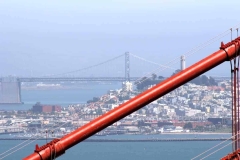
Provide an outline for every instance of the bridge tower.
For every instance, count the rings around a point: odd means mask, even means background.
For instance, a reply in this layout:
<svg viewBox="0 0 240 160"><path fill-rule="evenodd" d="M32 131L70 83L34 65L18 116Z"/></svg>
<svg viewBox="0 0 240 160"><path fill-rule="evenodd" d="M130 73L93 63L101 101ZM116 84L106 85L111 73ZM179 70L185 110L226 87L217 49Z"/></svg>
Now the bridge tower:
<svg viewBox="0 0 240 160"><path fill-rule="evenodd" d="M125 52L125 81L130 81L130 65L129 52Z"/></svg>
<svg viewBox="0 0 240 160"><path fill-rule="evenodd" d="M5 77L1 79L0 98L0 103L5 104L15 104L22 103L21 100L21 82L19 82L17 78L8 76L10 77Z"/></svg>

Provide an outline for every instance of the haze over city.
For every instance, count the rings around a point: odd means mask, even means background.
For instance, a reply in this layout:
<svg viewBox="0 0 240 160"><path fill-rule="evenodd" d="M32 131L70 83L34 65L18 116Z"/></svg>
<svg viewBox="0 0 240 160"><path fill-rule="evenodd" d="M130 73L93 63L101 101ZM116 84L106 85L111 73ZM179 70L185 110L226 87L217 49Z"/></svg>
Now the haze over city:
<svg viewBox="0 0 240 160"><path fill-rule="evenodd" d="M155 1L154 0L114 1L61 1L57 0L47 1L46 0L38 1L22 0L24 1L9 0L7 1L0 1L0 17L1 21L0 30L0 68L1 66L0 76L14 75L19 76L40 76L50 74L57 74L76 70L102 62L122 54L129 52L160 64L165 64L173 59L178 58L194 47L227 30L239 24L238 15L238 8L240 1L230 1L204 0L200 1L188 0L179 1L175 0ZM221 41L227 42L231 39L229 34L225 38L218 40L207 48L198 52L198 53L186 58L186 66L190 65L204 57L219 49ZM227 62L206 74L210 75L230 76L230 68ZM168 76L174 71L170 70L169 73L164 71L163 76ZM236 28L233 28L233 37L236 37ZM179 68L179 63L171 67Z"/></svg>

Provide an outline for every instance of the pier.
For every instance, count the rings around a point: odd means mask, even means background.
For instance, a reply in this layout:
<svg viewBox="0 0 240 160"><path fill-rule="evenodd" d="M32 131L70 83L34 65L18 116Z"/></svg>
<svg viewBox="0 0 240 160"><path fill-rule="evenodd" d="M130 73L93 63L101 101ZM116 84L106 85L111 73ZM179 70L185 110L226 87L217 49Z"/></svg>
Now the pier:
<svg viewBox="0 0 240 160"><path fill-rule="evenodd" d="M166 142L183 141L220 141L231 140L233 139L219 138L179 138L163 139L156 138L152 139L87 139L84 141L82 142ZM42 137L40 138L0 138L0 140L45 140L47 139ZM46 138L49 140L53 140L55 138Z"/></svg>

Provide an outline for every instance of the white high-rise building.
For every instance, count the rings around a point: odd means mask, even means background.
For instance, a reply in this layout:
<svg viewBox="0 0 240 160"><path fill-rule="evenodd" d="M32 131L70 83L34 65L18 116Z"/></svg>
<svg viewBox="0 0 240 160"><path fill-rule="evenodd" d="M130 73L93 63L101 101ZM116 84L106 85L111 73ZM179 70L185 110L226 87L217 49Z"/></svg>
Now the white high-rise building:
<svg viewBox="0 0 240 160"><path fill-rule="evenodd" d="M125 82L123 82L122 85L122 89L125 91L132 91L133 85L131 82L127 81Z"/></svg>

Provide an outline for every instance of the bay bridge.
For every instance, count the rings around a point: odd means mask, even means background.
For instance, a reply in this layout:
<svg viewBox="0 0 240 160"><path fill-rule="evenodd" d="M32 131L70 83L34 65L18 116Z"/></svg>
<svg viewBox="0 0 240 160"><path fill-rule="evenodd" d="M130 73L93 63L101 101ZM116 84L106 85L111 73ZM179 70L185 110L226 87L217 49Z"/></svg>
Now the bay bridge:
<svg viewBox="0 0 240 160"><path fill-rule="evenodd" d="M42 82L51 83L55 82L80 81L91 82L89 81L98 82L115 82L132 81L136 81L141 79L141 77L151 76L152 72L149 73L149 70L153 70L157 68L166 69L171 69L171 72L174 72L176 70L175 68L163 65L157 63L127 52L126 53L108 60L104 62L73 71L68 72L59 74L43 76L16 77L14 76L1 77L0 80L1 85L0 100L0 104L10 104L14 103L15 104L22 103L21 98L21 84L27 82ZM181 63L179 68L185 68L185 58L182 56L180 59ZM130 66L130 56L138 61L131 61L131 69ZM144 72L144 67L147 70ZM148 65L146 68L144 64ZM122 65L124 67L118 67ZM143 69L139 70L139 68L143 68ZM131 70L131 76L129 75ZM120 62L115 60L120 60Z"/></svg>

